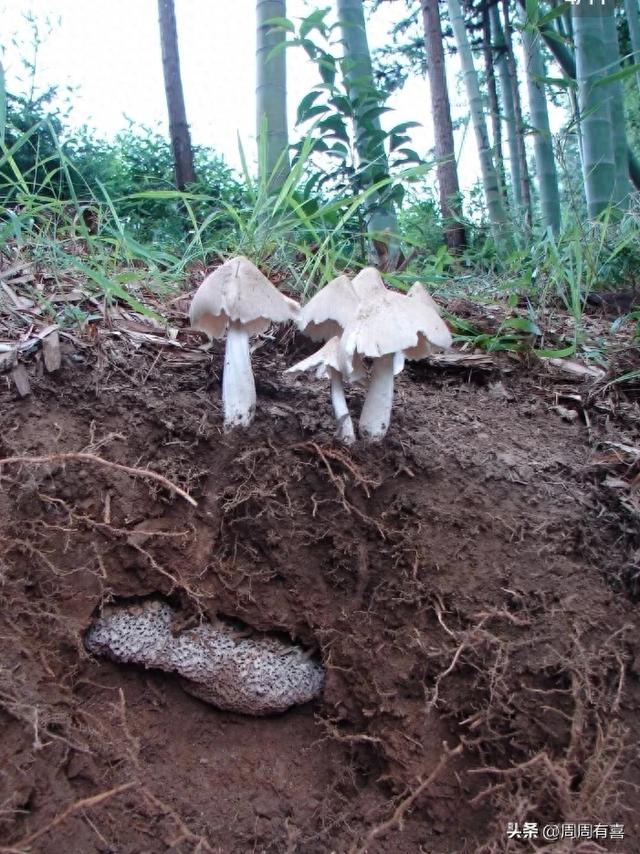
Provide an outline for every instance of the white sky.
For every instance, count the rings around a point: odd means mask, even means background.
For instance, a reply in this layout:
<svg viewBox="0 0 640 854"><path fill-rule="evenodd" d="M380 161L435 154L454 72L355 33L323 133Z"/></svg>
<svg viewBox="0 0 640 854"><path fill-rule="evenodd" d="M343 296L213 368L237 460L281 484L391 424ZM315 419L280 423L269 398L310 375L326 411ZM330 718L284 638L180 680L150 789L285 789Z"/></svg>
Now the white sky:
<svg viewBox="0 0 640 854"><path fill-rule="evenodd" d="M55 27L43 46L38 60L37 82L41 88L51 84L80 86L74 97L73 121L88 124L109 137L126 125L125 115L140 123L167 129L166 110L155 0L0 0L4 39L4 60L8 89L16 89L16 78L23 75L19 54L9 40L16 34L20 44L29 44L29 30L22 17L30 8L41 22L49 15ZM237 138L239 134L247 151L254 151L255 21L255 0L175 0L183 83L188 118L194 143L211 146L234 166L239 166ZM413 147L424 157L433 144L428 81L413 78L389 101L394 110L381 118L388 127L402 121L420 121L424 126L413 131ZM288 92L292 129L297 104L318 80L316 69L301 50L288 51ZM394 17L404 13L404 4L384 4L367 24L371 49L389 43L388 32ZM460 178L464 189L470 187L479 172L472 128L468 128L460 161ZM452 77L450 87L454 117L469 113L462 87ZM308 3L303 0L288 0L288 16L294 19L330 3ZM463 138L458 131L457 148Z"/></svg>

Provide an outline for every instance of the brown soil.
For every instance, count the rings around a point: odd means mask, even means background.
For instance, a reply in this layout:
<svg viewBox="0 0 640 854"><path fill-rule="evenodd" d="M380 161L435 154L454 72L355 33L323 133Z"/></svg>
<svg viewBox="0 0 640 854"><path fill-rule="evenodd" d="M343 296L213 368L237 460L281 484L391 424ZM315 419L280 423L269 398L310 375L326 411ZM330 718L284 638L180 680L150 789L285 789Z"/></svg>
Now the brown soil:
<svg viewBox="0 0 640 854"><path fill-rule="evenodd" d="M587 395L583 387L505 357L502 369L477 374L410 366L397 384L394 421L384 445L348 451L334 444L328 389L319 382L282 377L281 369L310 351L298 339L264 343L253 355L260 403L255 424L247 431L222 434L218 384L221 351L188 359L172 349L134 349L128 339L107 336L90 343L65 339L62 368L48 375L33 357L28 364L33 395L22 400L5 385L0 395L0 457L82 451L123 465L156 470L198 500L197 508L151 479L87 462L4 464L0 479L0 843L2 852L301 852L521 852L543 843L506 840L509 821L625 823L625 841L554 843L549 851L640 851L640 820L632 808L637 801L640 693L638 498L622 485L637 473L598 442L637 443L638 409L634 401ZM101 602L160 593L185 609L185 617L225 615L256 629L281 632L316 650L328 673L321 701L261 720L219 711L184 693L173 676L92 658L84 651L82 636ZM580 413L572 423L551 408L559 403ZM350 392L357 413L363 392Z"/></svg>

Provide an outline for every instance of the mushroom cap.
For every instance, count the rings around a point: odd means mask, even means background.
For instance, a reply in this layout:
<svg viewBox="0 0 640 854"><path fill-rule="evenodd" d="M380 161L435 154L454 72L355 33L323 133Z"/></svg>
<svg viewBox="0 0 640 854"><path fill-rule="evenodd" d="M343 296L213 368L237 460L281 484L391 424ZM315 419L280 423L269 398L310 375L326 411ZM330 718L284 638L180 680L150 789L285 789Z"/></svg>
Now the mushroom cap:
<svg viewBox="0 0 640 854"><path fill-rule="evenodd" d="M301 310L298 321L299 330L305 335L315 341L325 341L341 334L347 324L356 313L359 301L350 279L344 274L331 281L320 290Z"/></svg>
<svg viewBox="0 0 640 854"><path fill-rule="evenodd" d="M451 335L446 325L428 301L415 293L412 297L385 289L381 291L374 287L371 296L362 299L356 316L344 331L341 341L341 358L349 368L355 354L375 358L390 354L398 354L394 360L394 374L402 370L404 358L421 359L430 353L432 344L444 348L450 347L452 342Z"/></svg>
<svg viewBox="0 0 640 854"><path fill-rule="evenodd" d="M451 334L445 322L440 318L440 308L423 285L419 282L415 282L409 290L407 294L408 299L412 300L426 311L432 310L436 316L431 316L432 325L430 333L425 337L424 333L419 333L416 347L405 349L405 357L411 360L419 360L430 354L433 346L444 349L449 349L452 344Z"/></svg>
<svg viewBox="0 0 640 854"><path fill-rule="evenodd" d="M373 267L365 267L354 278L352 283L354 291L359 299L370 299L387 290L379 271Z"/></svg>
<svg viewBox="0 0 640 854"><path fill-rule="evenodd" d="M321 379L325 378L331 379L330 368L342 374L343 378L351 382L359 382L365 378L366 373L362 359L357 353L347 366L340 354L340 340L338 336L334 336L319 350L307 358L287 369L284 373L296 373L316 369L316 378Z"/></svg>
<svg viewBox="0 0 640 854"><path fill-rule="evenodd" d="M429 306L434 309L439 316L442 314L440 308L424 285L418 281L416 281L407 292L407 296L411 298L421 299L424 304Z"/></svg>
<svg viewBox="0 0 640 854"><path fill-rule="evenodd" d="M189 313L192 328L205 332L211 339L224 337L229 322L238 322L242 324L250 336L266 331L271 322L285 322L296 318L299 311L298 303L280 293L253 263L243 256L237 256L222 264L201 283L192 300Z"/></svg>

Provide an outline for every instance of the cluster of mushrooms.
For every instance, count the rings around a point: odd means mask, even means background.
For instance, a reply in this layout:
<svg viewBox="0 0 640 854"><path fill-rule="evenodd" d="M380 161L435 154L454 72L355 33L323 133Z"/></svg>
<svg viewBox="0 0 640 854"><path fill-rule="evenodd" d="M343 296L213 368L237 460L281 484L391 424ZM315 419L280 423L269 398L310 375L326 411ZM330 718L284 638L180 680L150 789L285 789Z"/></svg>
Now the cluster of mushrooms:
<svg viewBox="0 0 640 854"><path fill-rule="evenodd" d="M427 357L434 348L448 349L452 343L450 331L440 316L437 305L422 285L417 281L405 295L386 288L378 271L371 267L363 269L352 281L345 274L335 278L320 290L304 307L279 292L254 264L241 255L225 262L203 281L193 298L190 308L191 327L206 333L212 339L227 336L224 363L222 390L225 429L248 426L254 420L256 393L250 357L249 336L265 332L271 323L294 321L302 333L313 340L327 342L314 354L287 370L292 373L316 369L316 377L330 379L332 404L338 424L337 437L346 444L354 443L356 436L344 394L344 381L355 382L366 379L364 358L372 359L371 378L359 422L360 437L369 441L380 441L389 428L393 398L394 377L403 369L406 359L417 360Z"/></svg>

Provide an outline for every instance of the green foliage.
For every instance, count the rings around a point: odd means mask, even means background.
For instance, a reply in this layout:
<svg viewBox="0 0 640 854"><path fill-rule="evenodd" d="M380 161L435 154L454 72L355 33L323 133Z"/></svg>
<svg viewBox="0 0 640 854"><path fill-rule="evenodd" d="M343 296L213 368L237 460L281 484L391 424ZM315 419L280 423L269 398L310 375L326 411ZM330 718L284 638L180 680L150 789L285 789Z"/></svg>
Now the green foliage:
<svg viewBox="0 0 640 854"><path fill-rule="evenodd" d="M640 262L639 217L631 214L614 223L607 213L592 228L586 226L576 139L570 126L559 149L566 224L558 238L543 233L536 242L499 254L489 228L481 184L466 196L469 245L461 256L452 257L442 242L442 226L424 163L413 169L415 152L406 152L412 123L402 123L387 132L377 129L377 119L388 107L377 102L364 117L364 128L391 158L390 173L365 173L359 168L353 116L363 105L350 97L334 30L326 21L326 10L316 10L297 26L284 19L276 23L287 31L289 42L303 49L316 65L320 82L303 98L298 108L298 124L305 132L296 144L292 165L280 190L274 194L263 171L257 179L242 152L242 175L236 175L209 149L195 149L197 182L182 194L174 189L170 143L155 129L130 125L111 141L102 140L86 128L71 131L66 110L55 107L54 88L8 96L4 145L0 136L0 241L9 243L48 268L82 281L84 287L109 301L121 301L143 313L146 295L170 290L192 262L204 265L231 254L246 253L265 268L284 273L288 286L305 295L344 269L351 271L366 263L367 211L383 194L399 203L399 230L411 262L399 273L388 276L388 285L405 291L417 278L438 290L479 299L505 299L515 310L492 335L449 317L459 340L484 349L529 351L540 344L542 318L549 307L559 307L573 316L573 339L552 341L553 355L567 354L584 345L582 315L588 294L594 290L633 286ZM82 319L73 308L49 308L56 321L71 325ZM521 299L529 306L523 315Z"/></svg>
<svg viewBox="0 0 640 854"><path fill-rule="evenodd" d="M7 107L5 75L2 63L0 61L0 141L4 141L5 136L6 120Z"/></svg>
<svg viewBox="0 0 640 854"><path fill-rule="evenodd" d="M137 240L161 246L180 244L184 241L193 219L200 220L211 212L212 206L218 210L221 200L232 205L241 205L244 200L242 185L221 157L202 147L194 147L194 163L197 180L189 187L190 211L186 207L186 197L174 194L173 159L169 141L156 130L131 124L126 130L118 134L112 144L98 140L86 131L65 145L65 152L73 163L90 196L112 200L119 216ZM232 219L228 217L216 217L215 229L221 233L232 227Z"/></svg>
<svg viewBox="0 0 640 854"><path fill-rule="evenodd" d="M541 335L541 330L531 317L514 316L508 317L502 321L497 331L493 334L480 332L470 324L458 318L451 318L450 323L456 333L455 340L489 352L509 351L514 352L531 352L536 338ZM533 309L529 312L533 316Z"/></svg>
<svg viewBox="0 0 640 854"><path fill-rule="evenodd" d="M625 101L627 121L627 134L630 146L635 151L640 150L640 90L634 84L633 78L625 81Z"/></svg>
<svg viewBox="0 0 640 854"><path fill-rule="evenodd" d="M191 207L187 209L185 199L174 192L173 160L169 141L156 130L131 124L111 142L99 139L87 127L75 132L65 127L60 111L49 109L56 91L52 87L32 102L23 96L9 95L5 138L6 152L0 163L0 200L4 207L18 208L25 203L25 196L36 195L54 200L76 198L82 204L107 204L115 217L136 240L168 247L184 244L194 220L202 219L224 199L228 204L243 205L243 187L222 158L201 147L194 151L197 181L190 189ZM221 234L232 227L232 218L225 216L215 219L215 230Z"/></svg>
<svg viewBox="0 0 640 854"><path fill-rule="evenodd" d="M304 190L305 198L310 199L320 193L358 195L376 185L381 192L368 195L372 206L379 207L389 203L401 204L405 192L404 182L396 179L397 171L412 166L424 166L422 159L409 147L410 137L406 132L412 127L419 126L419 122L403 122L386 131L380 128L378 118L391 109L385 104L389 94L359 86L355 95L350 90L346 79L350 69L348 63L339 50L339 24L327 24L328 9L320 9L303 19L297 29L291 21L280 22L290 35L286 47L301 47L316 66L320 81L302 98L297 111L297 125L315 140L309 156L308 180ZM366 206L358 213L363 223L370 212ZM302 141L293 146L296 158L300 154ZM387 163L381 162L377 151L383 151Z"/></svg>
<svg viewBox="0 0 640 854"><path fill-rule="evenodd" d="M355 195L336 193L308 194L309 175L314 167L310 160L315 144L315 137L309 134L301 140L291 169L279 192L274 195L270 190L269 175L255 181L243 157L247 205L241 209L228 209L234 218L235 228L232 241L235 251L243 252L265 265L287 267L291 276L289 285L304 294L322 285L342 269L356 267L366 263L364 244L366 231L360 215L372 194L379 192L380 186L374 185Z"/></svg>
<svg viewBox="0 0 640 854"><path fill-rule="evenodd" d="M62 122L57 112L50 112L49 106L57 91L52 87L42 94L35 100L30 100L24 96L7 93L4 143L11 156L4 159L0 169L0 199L5 206L19 201L20 186L15 183L16 169L22 177L22 187L33 191L56 180L63 181L60 168L56 139L62 131Z"/></svg>
<svg viewBox="0 0 640 854"><path fill-rule="evenodd" d="M640 228L636 217L628 215L619 221L612 217L612 209L608 208L596 222L587 225L581 220L570 221L557 239L550 232L532 247L530 266L532 271L530 287L542 309L550 300L558 302L571 315L573 322L573 339L569 344L569 352L575 352L583 340L582 317L588 297L592 292L612 289L623 289L625 285L633 283L640 257ZM545 351L542 355L561 355L557 352Z"/></svg>
<svg viewBox="0 0 640 854"><path fill-rule="evenodd" d="M71 107L59 98L58 88L54 85L38 86L38 57L43 42L53 27L47 19L43 24L30 13L25 18L31 32L30 44L19 45L23 70L20 93L7 93L4 145L0 159L0 202L15 230L27 221L23 215L26 210L33 217L34 199L42 209L60 210L61 204L67 212L70 204L75 207L72 219L81 215L82 210L91 209L103 228L106 223L131 245L149 243L158 251L190 248L197 229L199 249L206 243L223 242L233 230L233 220L223 209L222 200L233 206L243 206L245 199L243 187L225 161L209 149L195 148L195 163L197 180L186 195L175 192L172 154L169 141L155 129L131 124L110 142L99 138L87 128L74 129L70 121ZM208 226L201 230L199 224L208 220Z"/></svg>

